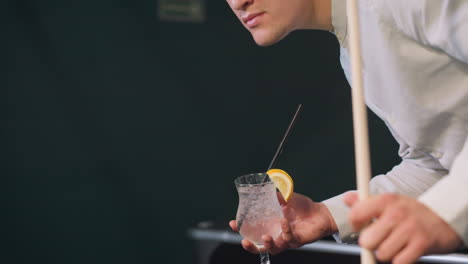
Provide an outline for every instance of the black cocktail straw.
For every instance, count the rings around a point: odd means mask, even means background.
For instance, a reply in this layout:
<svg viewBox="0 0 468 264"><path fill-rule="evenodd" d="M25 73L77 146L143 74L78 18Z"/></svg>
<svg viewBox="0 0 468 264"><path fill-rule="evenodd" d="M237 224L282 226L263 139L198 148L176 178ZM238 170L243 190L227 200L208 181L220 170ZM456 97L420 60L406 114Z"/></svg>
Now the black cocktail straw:
<svg viewBox="0 0 468 264"><path fill-rule="evenodd" d="M292 129L296 122L298 115L300 112L302 108L302 104L299 104L295 113L283 137L280 143L274 156L273 157L271 162L267 170L269 170L273 168L276 164L280 155L281 154L285 143Z"/></svg>
<svg viewBox="0 0 468 264"><path fill-rule="evenodd" d="M279 157L288 138L290 133L296 122L298 116L302 108L302 104L299 104L295 113L283 137L271 161L269 166L268 167L267 171L273 168L277 164ZM262 181L262 183L265 181L266 177L265 175Z"/></svg>

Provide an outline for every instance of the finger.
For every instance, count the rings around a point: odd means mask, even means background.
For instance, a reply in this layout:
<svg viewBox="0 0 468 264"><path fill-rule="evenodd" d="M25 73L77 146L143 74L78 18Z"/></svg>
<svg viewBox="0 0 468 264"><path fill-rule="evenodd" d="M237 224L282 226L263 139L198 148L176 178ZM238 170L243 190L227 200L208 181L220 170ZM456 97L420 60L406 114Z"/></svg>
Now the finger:
<svg viewBox="0 0 468 264"><path fill-rule="evenodd" d="M269 235L263 235L261 238L263 242L263 245L266 250L267 251L268 251L274 246L274 242L272 237Z"/></svg>
<svg viewBox="0 0 468 264"><path fill-rule="evenodd" d="M377 220L373 222L363 230L359 238L359 244L363 247L372 250L376 250L385 239L390 235L397 225L401 222L402 216L398 214L394 213L396 211L387 211L382 217Z"/></svg>
<svg viewBox="0 0 468 264"><path fill-rule="evenodd" d="M292 241L293 237L292 231L288 221L286 219L282 219L281 222L282 234L282 238L284 241L284 242L288 243Z"/></svg>
<svg viewBox="0 0 468 264"><path fill-rule="evenodd" d="M427 242L424 240L418 239L420 240L414 240L411 242L394 258L392 263L395 264L415 263L419 257L423 255L425 252L427 248Z"/></svg>
<svg viewBox="0 0 468 264"><path fill-rule="evenodd" d="M344 201L347 206L351 207L359 200L358 198L358 194L355 192L349 192L344 195Z"/></svg>
<svg viewBox="0 0 468 264"><path fill-rule="evenodd" d="M287 248L287 245L281 237L274 240L271 236L267 235L263 235L265 236L262 236L263 244L266 252L267 250L270 254L275 255L280 253L285 249Z"/></svg>
<svg viewBox="0 0 468 264"><path fill-rule="evenodd" d="M351 209L349 215L350 221L355 231L360 230L361 228L372 220L379 217L391 203L395 202L398 197L396 194L387 194L369 198L365 200L356 202Z"/></svg>
<svg viewBox="0 0 468 264"><path fill-rule="evenodd" d="M230 228L235 232L238 232L237 225L237 224L236 220L231 220L229 223Z"/></svg>
<svg viewBox="0 0 468 264"><path fill-rule="evenodd" d="M259 250L253 243L245 239L244 238L241 242L242 247L247 251L254 254L258 254Z"/></svg>
<svg viewBox="0 0 468 264"><path fill-rule="evenodd" d="M276 245L273 239L270 235L263 235L262 238L263 243L264 251L269 252L273 255L279 252Z"/></svg>
<svg viewBox="0 0 468 264"><path fill-rule="evenodd" d="M376 255L377 259L384 262L389 262L407 245L409 238L408 234L412 231L403 226L401 227L396 227L391 233L380 245L377 250Z"/></svg>

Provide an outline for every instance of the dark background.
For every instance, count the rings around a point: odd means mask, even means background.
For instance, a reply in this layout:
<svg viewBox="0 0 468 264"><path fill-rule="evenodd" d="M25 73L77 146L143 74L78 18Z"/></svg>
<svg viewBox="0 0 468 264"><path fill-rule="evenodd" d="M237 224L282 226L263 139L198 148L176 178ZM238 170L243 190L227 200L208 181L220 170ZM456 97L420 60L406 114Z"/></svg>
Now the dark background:
<svg viewBox="0 0 468 264"><path fill-rule="evenodd" d="M277 166L289 172L294 179L297 191L319 201L355 187L350 90L339 65L337 40L330 32L297 31L279 44L266 48L257 47L223 0L207 1L207 20L197 24L158 21L156 14L156 1L108 0L55 1L51 0L8 0L2 6L1 77L1 135L0 151L2 248L0 263L192 263L192 245L186 230L204 219L224 224L235 216L237 197L233 182L236 176L266 169L298 104L303 103L303 111ZM397 163L396 145L381 121L370 115L370 131L374 173L383 173Z"/></svg>

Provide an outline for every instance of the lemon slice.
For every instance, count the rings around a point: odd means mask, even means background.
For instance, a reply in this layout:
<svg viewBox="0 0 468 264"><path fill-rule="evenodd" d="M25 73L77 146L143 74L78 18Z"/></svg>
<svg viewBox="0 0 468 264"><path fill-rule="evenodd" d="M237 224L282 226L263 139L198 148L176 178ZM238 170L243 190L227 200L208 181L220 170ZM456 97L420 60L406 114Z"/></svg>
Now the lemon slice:
<svg viewBox="0 0 468 264"><path fill-rule="evenodd" d="M290 177L288 173L280 169L271 169L266 172L275 186L280 192L285 200L286 201L288 201L293 193L294 185L292 178Z"/></svg>

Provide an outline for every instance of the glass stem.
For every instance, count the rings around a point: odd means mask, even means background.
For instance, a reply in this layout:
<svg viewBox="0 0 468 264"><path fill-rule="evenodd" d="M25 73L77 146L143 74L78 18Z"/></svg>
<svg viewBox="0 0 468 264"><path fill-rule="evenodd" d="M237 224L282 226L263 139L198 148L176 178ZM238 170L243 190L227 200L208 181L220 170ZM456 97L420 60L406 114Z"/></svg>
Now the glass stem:
<svg viewBox="0 0 468 264"><path fill-rule="evenodd" d="M269 253L267 252L260 252L260 254L261 264L270 264Z"/></svg>

